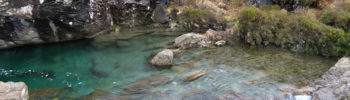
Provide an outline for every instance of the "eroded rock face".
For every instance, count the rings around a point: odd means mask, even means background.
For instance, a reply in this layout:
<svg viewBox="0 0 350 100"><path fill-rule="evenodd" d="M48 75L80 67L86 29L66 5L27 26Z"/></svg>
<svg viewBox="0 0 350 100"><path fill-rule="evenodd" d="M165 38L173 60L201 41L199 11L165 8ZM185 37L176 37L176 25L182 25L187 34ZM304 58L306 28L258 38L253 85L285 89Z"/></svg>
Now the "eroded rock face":
<svg viewBox="0 0 350 100"><path fill-rule="evenodd" d="M173 64L174 54L172 50L166 49L160 52L155 56L154 57L150 62L150 64L157 66L171 66Z"/></svg>
<svg viewBox="0 0 350 100"><path fill-rule="evenodd" d="M315 84L320 85L318 89L313 93L313 100L338 100L342 99L347 98L349 99L350 89L350 84L349 86L350 80L350 57L346 57L342 58L322 76L322 78L316 80L315 83Z"/></svg>
<svg viewBox="0 0 350 100"><path fill-rule="evenodd" d="M91 0L89 1L83 0L19 0L1 0L0 3L1 10L0 11L0 39L4 41L6 45L1 45L0 48L4 48L26 44L49 42L54 42L85 38L88 36L93 35L106 29L111 26L113 21L109 12L109 5L113 3L110 3L105 0Z"/></svg>
<svg viewBox="0 0 350 100"><path fill-rule="evenodd" d="M28 93L28 88L25 83L21 82L1 82L0 80L0 94L1 100L27 100L29 98Z"/></svg>
<svg viewBox="0 0 350 100"><path fill-rule="evenodd" d="M166 9L166 5L163 3L157 3L151 18L152 18L153 22L160 23L164 23L169 21L168 13L167 13Z"/></svg>
<svg viewBox="0 0 350 100"><path fill-rule="evenodd" d="M152 22L151 16L155 8L159 8L154 14L155 22L166 22L166 13L161 12L165 9L166 1L158 0L0 0L0 48L6 48L26 44L53 42L65 41L86 38L90 38L108 32L111 26L116 24L121 25L138 25ZM161 2L162 7L156 5L156 1Z"/></svg>

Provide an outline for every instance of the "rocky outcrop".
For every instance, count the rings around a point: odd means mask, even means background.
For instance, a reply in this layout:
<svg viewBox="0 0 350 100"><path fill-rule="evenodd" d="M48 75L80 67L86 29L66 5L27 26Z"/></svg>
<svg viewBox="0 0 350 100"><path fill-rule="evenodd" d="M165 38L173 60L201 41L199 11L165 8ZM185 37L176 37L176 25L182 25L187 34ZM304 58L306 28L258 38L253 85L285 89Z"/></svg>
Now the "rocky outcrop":
<svg viewBox="0 0 350 100"><path fill-rule="evenodd" d="M292 10L294 10L298 8L309 7L311 7L324 8L328 6L334 2L338 0L272 0L273 3L281 6L281 7L291 11Z"/></svg>
<svg viewBox="0 0 350 100"><path fill-rule="evenodd" d="M0 80L0 94L1 100L27 100L29 97L28 92L28 88L25 83L21 82L1 82Z"/></svg>
<svg viewBox="0 0 350 100"><path fill-rule="evenodd" d="M347 98L349 99L350 93L350 84L349 86L350 80L350 57L346 57L342 58L322 76L322 78L316 80L315 83L316 84L318 88L313 94L314 100L339 100Z"/></svg>
<svg viewBox="0 0 350 100"><path fill-rule="evenodd" d="M167 21L167 14L163 11L166 7L165 2L169 2L162 0L0 0L0 48L7 48L27 44L55 42L87 38L91 38L101 34L109 32L111 25L124 25L133 26L152 22L151 15L154 14L154 21L163 23ZM161 4L157 5L156 6L156 1ZM152 12L157 8L156 12Z"/></svg>
<svg viewBox="0 0 350 100"><path fill-rule="evenodd" d="M157 66L171 66L173 64L174 54L172 50L166 49L160 52L155 56L154 57L150 62L150 64Z"/></svg>
<svg viewBox="0 0 350 100"><path fill-rule="evenodd" d="M165 3L163 3L157 2L156 7L154 10L151 19L152 17L153 22L160 23L164 23L169 21L169 19L168 14L166 10L166 6Z"/></svg>
<svg viewBox="0 0 350 100"><path fill-rule="evenodd" d="M204 41L206 40L205 36L202 35L197 33L186 33L188 34L184 34L176 38L175 41L174 46L179 48L184 49L193 47L197 47L200 46L199 43L200 41Z"/></svg>
<svg viewBox="0 0 350 100"><path fill-rule="evenodd" d="M230 32L222 31L215 31L211 29L209 29L205 34L191 33L184 34L176 38L175 41L174 46L181 49L184 49L196 47L210 47L214 45L221 46L226 44L226 42L225 40L230 36Z"/></svg>

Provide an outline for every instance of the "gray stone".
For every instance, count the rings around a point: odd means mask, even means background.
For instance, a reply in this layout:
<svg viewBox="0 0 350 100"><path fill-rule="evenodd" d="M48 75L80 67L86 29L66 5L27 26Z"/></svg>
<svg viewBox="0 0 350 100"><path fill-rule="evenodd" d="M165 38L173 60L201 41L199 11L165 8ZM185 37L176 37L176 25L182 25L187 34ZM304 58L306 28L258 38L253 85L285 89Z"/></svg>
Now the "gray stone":
<svg viewBox="0 0 350 100"><path fill-rule="evenodd" d="M0 39L0 48L8 46L7 45L5 41Z"/></svg>
<svg viewBox="0 0 350 100"><path fill-rule="evenodd" d="M166 9L166 5L162 3L158 4L157 3L155 10L154 9L151 19L152 17L153 22L160 23L165 23L169 21L168 13L167 13Z"/></svg>
<svg viewBox="0 0 350 100"><path fill-rule="evenodd" d="M322 76L322 78L315 80L315 82L314 83L320 86L318 90L314 91L313 95L314 99L315 100L339 100L343 98L346 98L350 92L350 68L350 57L345 57L343 58L342 58Z"/></svg>
<svg viewBox="0 0 350 100"><path fill-rule="evenodd" d="M338 100L333 93L331 88L322 88L320 89L313 94L313 99L311 100Z"/></svg>
<svg viewBox="0 0 350 100"><path fill-rule="evenodd" d="M218 46L222 46L226 44L226 41L222 40L215 42L215 45Z"/></svg>
<svg viewBox="0 0 350 100"><path fill-rule="evenodd" d="M28 88L24 82L7 82L5 83L0 81L0 94L1 100L27 100L29 98L28 93Z"/></svg>
<svg viewBox="0 0 350 100"><path fill-rule="evenodd" d="M175 39L175 42L174 46L179 48L184 49L194 47L198 47L198 44L197 43L201 41L206 39L205 36L201 35L202 34L192 33L186 33L188 34L184 34L180 36Z"/></svg>
<svg viewBox="0 0 350 100"><path fill-rule="evenodd" d="M150 64L157 66L169 66L173 65L174 54L172 50L166 49L160 52L155 56L153 58L150 62Z"/></svg>

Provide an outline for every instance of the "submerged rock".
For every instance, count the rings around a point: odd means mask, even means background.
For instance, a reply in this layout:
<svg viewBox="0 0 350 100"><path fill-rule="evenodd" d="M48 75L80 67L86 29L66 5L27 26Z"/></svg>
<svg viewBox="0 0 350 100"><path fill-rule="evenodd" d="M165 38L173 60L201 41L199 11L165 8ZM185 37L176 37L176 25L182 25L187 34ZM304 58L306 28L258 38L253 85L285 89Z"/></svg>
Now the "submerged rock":
<svg viewBox="0 0 350 100"><path fill-rule="evenodd" d="M207 89L196 89L198 90L194 90L187 92L186 92L182 94L180 94L181 99L178 100L220 100L220 97L218 96L216 96L215 92L211 90Z"/></svg>
<svg viewBox="0 0 350 100"><path fill-rule="evenodd" d="M169 66L173 65L174 54L172 50L166 49L162 51L155 55L151 61L150 60L150 64L157 66Z"/></svg>
<svg viewBox="0 0 350 100"><path fill-rule="evenodd" d="M0 80L0 94L1 100L27 100L29 97L28 92L28 88L24 82L1 82Z"/></svg>
<svg viewBox="0 0 350 100"><path fill-rule="evenodd" d="M83 97L82 99L85 100L111 100L112 98L112 94L109 92L101 89L97 89L95 90L91 93L88 95Z"/></svg>
<svg viewBox="0 0 350 100"><path fill-rule="evenodd" d="M166 84L170 81L170 78L167 77L162 75L155 75L148 77L144 78L139 81L132 83L124 87L124 89L121 93L121 95L127 95L142 94L147 93L148 89L150 89L154 87Z"/></svg>
<svg viewBox="0 0 350 100"><path fill-rule="evenodd" d="M45 100L52 99L57 97L66 91L70 89L69 87L62 87L58 88L49 88L41 89L37 90L29 91L30 100Z"/></svg>
<svg viewBox="0 0 350 100"><path fill-rule="evenodd" d="M229 92L225 93L224 94L224 95L220 97L220 100L255 100L253 98L247 97L242 95L242 94L232 91ZM275 99L278 100L282 100L280 99Z"/></svg>
<svg viewBox="0 0 350 100"><path fill-rule="evenodd" d="M96 65L94 67L93 65L90 69L90 73L94 76L101 78L105 78L109 76L109 73L105 71L103 71L96 67L100 67Z"/></svg>
<svg viewBox="0 0 350 100"><path fill-rule="evenodd" d="M152 92L148 92L150 93L140 94L126 95L122 95L114 97L113 100L174 100L170 98L169 95L164 94L166 93Z"/></svg>
<svg viewBox="0 0 350 100"><path fill-rule="evenodd" d="M184 80L186 82L192 81L197 79L201 77L207 73L203 71L199 71L197 72L196 72L186 77Z"/></svg>

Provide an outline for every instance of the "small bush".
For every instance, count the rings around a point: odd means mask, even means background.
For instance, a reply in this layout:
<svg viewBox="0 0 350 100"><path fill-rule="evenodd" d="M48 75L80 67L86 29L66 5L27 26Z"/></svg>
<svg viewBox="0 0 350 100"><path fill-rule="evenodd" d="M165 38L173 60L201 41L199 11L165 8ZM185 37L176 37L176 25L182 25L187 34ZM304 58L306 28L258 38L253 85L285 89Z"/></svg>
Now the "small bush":
<svg viewBox="0 0 350 100"><path fill-rule="evenodd" d="M330 10L325 12L324 12L321 17L321 21L326 24L332 26L343 29L347 32L350 32L350 14L346 12L342 11L338 11Z"/></svg>

